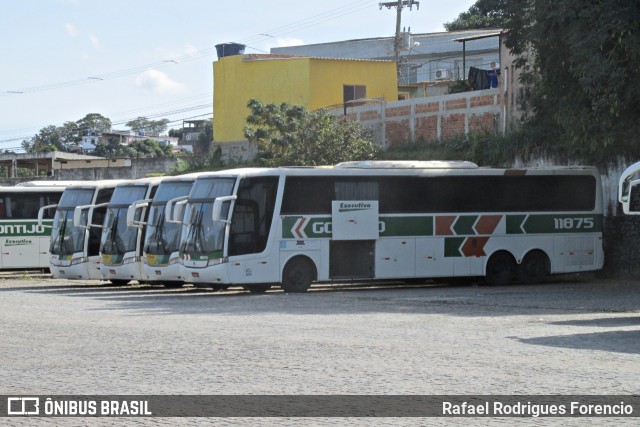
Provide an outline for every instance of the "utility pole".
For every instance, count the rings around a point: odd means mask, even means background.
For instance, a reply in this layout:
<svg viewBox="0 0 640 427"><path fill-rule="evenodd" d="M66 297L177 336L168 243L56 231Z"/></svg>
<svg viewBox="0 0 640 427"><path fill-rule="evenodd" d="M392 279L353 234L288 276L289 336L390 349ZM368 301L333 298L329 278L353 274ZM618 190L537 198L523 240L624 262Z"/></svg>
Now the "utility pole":
<svg viewBox="0 0 640 427"><path fill-rule="evenodd" d="M398 80L400 77L400 65L401 31L401 19L402 9L405 7L409 7L409 10L412 10L414 4L419 10L419 1L411 0L399 0L390 2L380 3L379 4L380 9L385 6L388 10L395 6L397 11L396 20L396 27L394 45L394 59L396 63L397 67L397 72Z"/></svg>

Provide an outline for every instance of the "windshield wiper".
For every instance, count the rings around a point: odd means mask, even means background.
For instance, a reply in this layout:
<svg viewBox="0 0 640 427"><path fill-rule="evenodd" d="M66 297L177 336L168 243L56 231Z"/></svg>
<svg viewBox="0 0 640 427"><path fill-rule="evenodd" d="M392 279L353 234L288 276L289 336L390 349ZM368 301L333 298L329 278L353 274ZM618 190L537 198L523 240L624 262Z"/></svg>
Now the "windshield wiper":
<svg viewBox="0 0 640 427"><path fill-rule="evenodd" d="M104 252L108 254L113 254L124 253L124 250L120 250L120 247L117 234L117 230L119 219L119 215L116 214L111 225L109 229L108 239L105 242L104 248Z"/></svg>
<svg viewBox="0 0 640 427"><path fill-rule="evenodd" d="M64 238L66 230L67 218L65 214L62 222L59 232L54 242L53 247L59 254L63 255L67 254L66 248L64 244Z"/></svg>
<svg viewBox="0 0 640 427"><path fill-rule="evenodd" d="M161 253L166 254L168 253L165 240L163 239L165 224L165 214L164 210L161 210L157 220L153 234L149 238L149 247L151 247L152 241L155 245L156 252L160 251Z"/></svg>
<svg viewBox="0 0 640 427"><path fill-rule="evenodd" d="M199 241L202 228L202 221L203 211L201 210L196 213L195 219L193 222L186 239L185 250L189 250L190 247L194 251L198 251L198 241Z"/></svg>

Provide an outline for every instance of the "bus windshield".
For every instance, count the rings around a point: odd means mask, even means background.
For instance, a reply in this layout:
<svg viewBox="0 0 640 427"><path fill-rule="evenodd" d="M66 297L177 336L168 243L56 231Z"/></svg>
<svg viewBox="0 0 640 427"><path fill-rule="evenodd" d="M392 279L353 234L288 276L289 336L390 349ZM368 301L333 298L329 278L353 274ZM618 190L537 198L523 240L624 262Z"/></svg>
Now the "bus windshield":
<svg viewBox="0 0 640 427"><path fill-rule="evenodd" d="M63 193L58 206L59 209L73 209L78 206L91 204L95 190L86 188L84 189L80 188L76 189L72 188L67 188Z"/></svg>
<svg viewBox="0 0 640 427"><path fill-rule="evenodd" d="M85 229L80 227L73 227L73 217L74 213L73 209L58 209L55 214L52 228L50 248L50 253L58 255L70 255L76 252L82 252L84 247ZM82 221L85 225L87 221L87 211L83 211L82 216Z"/></svg>
<svg viewBox="0 0 640 427"><path fill-rule="evenodd" d="M138 229L134 227L127 227L126 219L128 208L135 201L144 199L147 191L147 186L120 186L115 188L107 209L105 224L102 235L102 243L101 252L105 254L122 254L136 250ZM139 221L141 212L137 210L135 220Z"/></svg>
<svg viewBox="0 0 640 427"><path fill-rule="evenodd" d="M92 203L94 193L94 189L84 188L66 188L62 195L54 218L52 227L50 249L51 254L62 255L68 255L84 251L85 229L81 227L73 227L73 221L74 209L78 206L87 205ZM86 226L88 211L82 211L81 222Z"/></svg>
<svg viewBox="0 0 640 427"><path fill-rule="evenodd" d="M192 257L221 258L223 253L225 223L221 221L214 221L212 215L213 203L217 197L232 195L235 178L208 178L196 180L190 195L190 202L185 213L186 231L182 244L182 251ZM229 211L230 202L224 202L221 213L221 218L227 218Z"/></svg>
<svg viewBox="0 0 640 427"><path fill-rule="evenodd" d="M165 208L168 200L179 197L188 195L194 181L180 181L178 182L172 182L162 183L159 187L153 199L149 214L149 218L145 237L144 252L156 255L169 255L179 249L181 225L174 223L167 223L165 216Z"/></svg>

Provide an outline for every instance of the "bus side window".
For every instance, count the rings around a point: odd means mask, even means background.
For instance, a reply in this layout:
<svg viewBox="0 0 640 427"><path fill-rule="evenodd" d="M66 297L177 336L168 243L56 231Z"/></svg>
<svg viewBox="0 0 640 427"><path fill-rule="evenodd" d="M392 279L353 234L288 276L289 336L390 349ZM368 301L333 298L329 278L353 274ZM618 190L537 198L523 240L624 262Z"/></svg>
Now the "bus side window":
<svg viewBox="0 0 640 427"><path fill-rule="evenodd" d="M278 181L277 177L252 178L243 182L238 192L238 198L235 202L229 241L229 255L240 255L252 253L259 253L265 250L267 243L274 212Z"/></svg>

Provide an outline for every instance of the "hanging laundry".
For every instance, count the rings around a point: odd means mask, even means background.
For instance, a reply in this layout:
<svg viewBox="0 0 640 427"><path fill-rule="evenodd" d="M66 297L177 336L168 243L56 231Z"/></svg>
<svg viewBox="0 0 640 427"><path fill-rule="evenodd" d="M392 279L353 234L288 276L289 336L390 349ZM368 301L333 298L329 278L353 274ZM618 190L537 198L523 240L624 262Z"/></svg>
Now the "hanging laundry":
<svg viewBox="0 0 640 427"><path fill-rule="evenodd" d="M472 88L475 90L489 89L491 87L489 80L488 71L474 67L469 67L468 81Z"/></svg>

